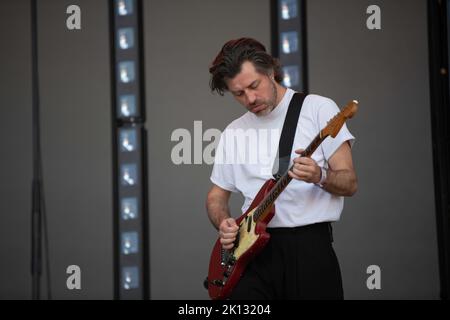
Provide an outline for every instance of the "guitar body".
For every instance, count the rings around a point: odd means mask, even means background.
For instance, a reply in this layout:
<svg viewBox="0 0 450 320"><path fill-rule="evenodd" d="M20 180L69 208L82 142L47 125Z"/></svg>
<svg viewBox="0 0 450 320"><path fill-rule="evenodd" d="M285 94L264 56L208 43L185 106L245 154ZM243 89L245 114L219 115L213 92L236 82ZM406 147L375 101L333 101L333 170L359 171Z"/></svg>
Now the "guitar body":
<svg viewBox="0 0 450 320"><path fill-rule="evenodd" d="M277 181L270 179L263 185L250 206L247 211L236 220L239 227L237 245L230 250L224 250L218 238L211 253L207 283L207 287L209 295L213 300L224 299L228 298L239 280L248 264L266 245L270 238L270 234L266 232L267 225L273 217L276 209L272 206L266 209L267 213L260 220L255 223L252 218L255 211L268 192L272 189Z"/></svg>

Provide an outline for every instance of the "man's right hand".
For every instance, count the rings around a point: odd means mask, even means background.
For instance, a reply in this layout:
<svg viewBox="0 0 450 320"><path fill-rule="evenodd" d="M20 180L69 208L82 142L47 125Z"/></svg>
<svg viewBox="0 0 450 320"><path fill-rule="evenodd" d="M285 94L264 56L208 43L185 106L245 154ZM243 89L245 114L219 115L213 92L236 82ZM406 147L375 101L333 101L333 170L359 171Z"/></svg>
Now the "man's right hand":
<svg viewBox="0 0 450 320"><path fill-rule="evenodd" d="M239 228L237 224L236 223L235 219L231 218L227 218L222 220L219 226L219 233L220 241L222 245L223 248L228 250L233 248Z"/></svg>

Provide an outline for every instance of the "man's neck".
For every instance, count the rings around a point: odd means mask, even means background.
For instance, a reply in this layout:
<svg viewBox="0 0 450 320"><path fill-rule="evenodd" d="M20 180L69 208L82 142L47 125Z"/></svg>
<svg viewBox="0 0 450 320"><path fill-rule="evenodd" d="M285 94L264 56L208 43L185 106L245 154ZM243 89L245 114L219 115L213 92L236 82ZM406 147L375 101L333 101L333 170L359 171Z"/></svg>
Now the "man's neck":
<svg viewBox="0 0 450 320"><path fill-rule="evenodd" d="M279 105L285 94L287 90L286 88L277 83L276 85L277 97L275 105L275 107Z"/></svg>

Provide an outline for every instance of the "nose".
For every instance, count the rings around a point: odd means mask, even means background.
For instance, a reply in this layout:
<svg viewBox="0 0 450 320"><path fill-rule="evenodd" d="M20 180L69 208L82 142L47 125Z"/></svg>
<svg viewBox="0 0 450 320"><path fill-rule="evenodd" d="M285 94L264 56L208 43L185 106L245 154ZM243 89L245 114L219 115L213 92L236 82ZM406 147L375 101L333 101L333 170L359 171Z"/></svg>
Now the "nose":
<svg viewBox="0 0 450 320"><path fill-rule="evenodd" d="M247 91L246 94L247 105L250 106L251 106L255 103L256 99L256 95L250 91Z"/></svg>

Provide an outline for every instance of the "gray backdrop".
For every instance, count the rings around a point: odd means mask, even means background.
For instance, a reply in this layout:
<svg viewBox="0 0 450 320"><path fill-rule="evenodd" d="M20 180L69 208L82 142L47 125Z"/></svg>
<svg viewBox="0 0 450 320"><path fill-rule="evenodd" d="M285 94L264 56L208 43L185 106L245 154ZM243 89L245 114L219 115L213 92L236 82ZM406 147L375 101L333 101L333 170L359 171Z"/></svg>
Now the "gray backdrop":
<svg viewBox="0 0 450 320"><path fill-rule="evenodd" d="M426 0L380 1L382 29L374 31L366 29L366 8L373 3L363 0L316 0L308 2L308 44L310 92L332 97L341 107L350 99L360 100L359 114L347 124L357 139L353 151L360 189L353 198L347 199L341 221L335 224L335 247L341 263L346 299L437 299L439 294L438 265L432 171L427 38ZM224 42L232 38L247 36L256 37L270 48L270 9L268 0L227 1L211 0L172 1L150 0L144 2L146 101L149 159L150 246L151 292L153 299L207 299L207 294L201 284L207 272L210 251L216 235L206 215L204 204L211 168L209 164L174 165L171 159L171 150L178 142L170 140L173 130L186 128L193 138L192 160L194 156L194 139L200 149L211 143L194 137L194 121L202 121L202 133L211 128L222 129L245 111L228 96L212 95L208 89L208 66ZM39 4L39 41L42 120L42 142L54 296L63 299L110 299L113 295L112 193L111 128L109 45L107 0L71 1L41 0ZM1 141L3 148L0 167L0 298L28 299L31 295L30 258L31 160L31 74L29 0L9 0L0 2L0 31L2 42L0 53ZM82 31L68 31L65 25L66 7L71 4L80 5L82 12ZM80 265L82 272L82 290L69 291L66 287L66 267L72 264ZM368 290L366 268L377 264L381 269L381 290ZM232 196L232 210L238 216L242 197Z"/></svg>

